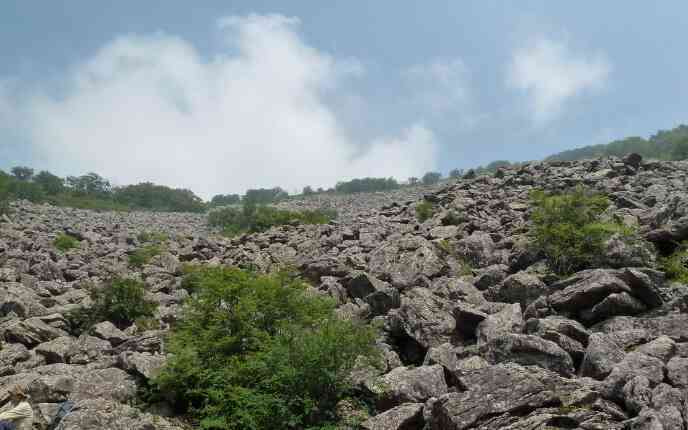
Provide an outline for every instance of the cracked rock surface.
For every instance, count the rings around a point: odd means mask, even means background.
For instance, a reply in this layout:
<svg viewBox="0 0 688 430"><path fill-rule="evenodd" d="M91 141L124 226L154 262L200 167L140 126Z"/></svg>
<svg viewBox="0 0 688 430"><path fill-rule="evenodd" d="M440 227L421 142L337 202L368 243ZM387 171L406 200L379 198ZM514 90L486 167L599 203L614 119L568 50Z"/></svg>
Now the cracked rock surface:
<svg viewBox="0 0 688 430"><path fill-rule="evenodd" d="M184 429L186 425L167 413L164 405L144 412L134 402L138 386L156 375L166 358L164 337L189 293L181 287L183 262L250 267L266 272L285 265L296 267L318 293L335 297L341 316L380 321L383 328L379 342L388 368L362 373L355 386L362 394L375 396L378 414L361 421L363 429L688 429L688 286L666 280L655 261L656 250L665 250L688 237L688 162L626 161L612 158L571 162L536 162L502 170L502 174L449 182L433 187L344 196L319 195L279 204L290 209L337 208L340 218L326 225L291 225L229 239L208 228L203 214L98 212L14 202L11 217L0 224L0 404L9 398L5 388L17 383L26 388L34 401L38 428L44 428L60 402L68 398L77 404L60 429ZM612 240L597 266L559 280L526 245L532 189L562 190L580 183L610 196L609 214L637 227L644 240L631 246ZM149 299L159 302L155 327L119 329L106 321L80 337L70 331L64 315L76 307L90 305L86 286L115 276L134 277L144 281ZM139 269L128 266L128 256L141 246L140 232L165 233L164 252ZM51 243L63 231L80 239L80 247L61 253ZM421 223L416 219L415 207L424 200L433 203L433 216Z"/></svg>

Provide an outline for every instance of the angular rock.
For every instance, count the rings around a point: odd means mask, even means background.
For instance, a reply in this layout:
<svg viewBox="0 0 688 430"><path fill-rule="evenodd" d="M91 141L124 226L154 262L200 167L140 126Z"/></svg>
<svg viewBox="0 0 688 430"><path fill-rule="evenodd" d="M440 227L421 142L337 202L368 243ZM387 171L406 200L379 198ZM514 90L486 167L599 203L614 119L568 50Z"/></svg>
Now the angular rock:
<svg viewBox="0 0 688 430"><path fill-rule="evenodd" d="M593 333L589 338L589 342L582 362L580 368L580 376L590 377L601 380L607 377L617 363L621 362L625 356L624 350L608 336L601 333Z"/></svg>
<svg viewBox="0 0 688 430"><path fill-rule="evenodd" d="M129 339L130 337L116 327L110 321L106 321L96 324L92 329L93 335L97 337L105 340L109 342L114 346L116 346Z"/></svg>
<svg viewBox="0 0 688 430"><path fill-rule="evenodd" d="M486 418L510 412L516 412L522 414L539 408L556 405L560 400L539 381L531 375L527 369L515 364L502 364L477 370L471 375L468 391L456 393L449 393L442 396L433 404L429 427L434 430L462 430L476 427L478 423Z"/></svg>
<svg viewBox="0 0 688 430"><path fill-rule="evenodd" d="M536 276L524 272L520 272L509 276L499 285L490 289L488 296L491 300L512 303L520 303L521 307L524 309L532 302L541 296L547 294L548 290L547 286Z"/></svg>
<svg viewBox="0 0 688 430"><path fill-rule="evenodd" d="M664 363L659 359L643 354L636 352L631 352L625 356L623 360L616 364L609 375L604 381L602 388L602 394L609 399L623 401L623 388L627 382L637 376L642 376L647 379L650 388L661 382L664 378Z"/></svg>
<svg viewBox="0 0 688 430"><path fill-rule="evenodd" d="M423 409L424 405L421 403L406 403L375 416L367 420L361 424L361 428L367 430L416 430L422 428L424 423L423 416Z"/></svg>
<svg viewBox="0 0 688 430"><path fill-rule="evenodd" d="M485 345L490 343L491 341L512 333L522 333L525 324L522 316L520 304L512 304L505 307L499 312L489 316L477 326L476 335L479 345Z"/></svg>
<svg viewBox="0 0 688 430"><path fill-rule="evenodd" d="M432 397L438 397L447 392L448 388L444 375L444 371L441 365L434 365L430 366L422 366L415 368L400 367L393 370L380 378L376 386L376 392L378 396L378 407L384 410L405 403L423 402Z"/></svg>
<svg viewBox="0 0 688 430"><path fill-rule="evenodd" d="M673 386L688 389L688 358L678 357L673 357L667 364L667 378Z"/></svg>
<svg viewBox="0 0 688 430"><path fill-rule="evenodd" d="M536 365L556 372L564 376L569 377L573 375L574 371L573 361L569 354L553 342L541 338L537 336L517 334L509 334L495 338L487 344L488 351L487 354L488 360L494 363L509 362L517 363L523 365Z"/></svg>

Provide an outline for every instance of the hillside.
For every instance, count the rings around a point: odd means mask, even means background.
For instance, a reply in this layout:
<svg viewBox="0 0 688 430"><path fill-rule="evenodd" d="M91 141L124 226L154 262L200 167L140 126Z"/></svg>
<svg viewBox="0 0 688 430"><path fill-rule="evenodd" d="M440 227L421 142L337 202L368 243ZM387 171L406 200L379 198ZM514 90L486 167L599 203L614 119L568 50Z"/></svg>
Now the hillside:
<svg viewBox="0 0 688 430"><path fill-rule="evenodd" d="M646 158L665 160L682 160L688 158L688 126L680 125L675 128L667 131L662 130L653 135L648 140L641 137L630 137L605 144L592 145L565 151L547 157L547 161L569 161L611 156L622 157L630 153L637 153Z"/></svg>
<svg viewBox="0 0 688 430"><path fill-rule="evenodd" d="M337 209L340 219L325 225L290 225L229 239L208 228L202 214L139 212L99 212L19 202L12 203L13 212L0 223L0 359L0 405L7 399L6 387L17 383L26 388L40 413L42 429L64 399L74 400L77 408L65 418L59 430L108 429L185 429L190 425L163 403L147 408L138 399L139 392L167 360L166 334L182 316L182 305L193 293L183 281L185 264L238 266L266 273L286 266L295 268L311 286L311 292L333 297L341 317L377 322L382 328L376 345L385 357L382 368L361 366L351 377L355 395L372 401L374 415L351 427L371 430L454 429L684 429L688 424L688 286L666 278L657 249L667 254L688 237L688 162L650 161L631 157L572 161L535 162L501 170L499 174L449 182L435 187L341 196L318 195L281 203L290 209L325 207ZM527 244L533 221L532 190L563 191L582 184L610 199L603 216L633 228L638 238L627 242L613 235L595 261L568 274L557 273ZM158 304L152 324L135 323L121 329L104 320L84 334L75 331L67 316L75 309L93 306L87 288L115 277L142 280L147 298ZM72 250L57 251L53 241L64 232L80 241ZM137 265L130 257L155 242L156 251ZM418 213L423 204L430 215L421 223Z"/></svg>

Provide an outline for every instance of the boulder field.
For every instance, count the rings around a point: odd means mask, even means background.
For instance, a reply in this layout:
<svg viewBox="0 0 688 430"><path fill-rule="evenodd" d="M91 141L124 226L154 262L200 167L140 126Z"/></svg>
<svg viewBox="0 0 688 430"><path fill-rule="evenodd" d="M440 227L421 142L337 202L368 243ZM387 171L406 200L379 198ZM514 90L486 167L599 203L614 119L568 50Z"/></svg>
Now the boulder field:
<svg viewBox="0 0 688 430"><path fill-rule="evenodd" d="M138 388L165 364L165 333L181 313L183 300L190 294L182 287L183 263L248 267L265 272L287 266L297 269L315 292L335 298L340 316L375 321L383 328L377 344L385 356L385 368L358 368L351 377L357 391L374 399L378 415L364 418L360 427L367 430L554 429L688 429L688 286L667 280L656 262L657 251L666 252L688 237L688 162L647 161L633 157L568 162L538 162L501 170L497 174L448 182L421 192L398 190L389 195L313 196L280 204L291 209L336 207L342 217L327 225L292 225L228 239L209 229L202 214L100 212L14 202L12 214L0 222L0 402L8 400L7 387L19 383L31 395L39 428L44 428L64 399L75 401L75 410L63 420L61 430L114 429L183 429L188 427L163 404L141 410L136 401ZM581 184L607 195L612 203L608 214L637 229L642 239L630 244L612 238L595 266L563 278L554 275L537 253L528 248L529 194L533 189L562 190ZM71 309L90 304L87 286L118 276L143 280L149 298L159 303L155 326L119 328L103 321L86 334L72 333L65 317ZM143 245L141 232L163 234L162 252L141 267L130 267L127 257ZM52 244L59 233L68 233L81 241L78 247L61 253ZM433 204L433 216L419 223L415 209L422 201Z"/></svg>

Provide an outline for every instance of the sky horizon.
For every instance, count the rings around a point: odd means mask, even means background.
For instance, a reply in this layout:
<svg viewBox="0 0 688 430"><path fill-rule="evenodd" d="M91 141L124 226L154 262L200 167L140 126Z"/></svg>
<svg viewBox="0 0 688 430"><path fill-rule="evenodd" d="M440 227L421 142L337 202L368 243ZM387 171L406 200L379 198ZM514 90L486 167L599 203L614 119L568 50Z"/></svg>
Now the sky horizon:
<svg viewBox="0 0 688 430"><path fill-rule="evenodd" d="M327 5L306 1L206 1L191 8L178 1L119 2L111 4L77 1L8 0L0 8L0 170L21 164L63 175L95 171L119 184L147 181L193 190L206 199L215 194L242 193L248 188L281 186L292 193L306 186L331 187L339 180L368 176L406 178L434 170L446 173L454 168L470 168L501 159L513 161L537 160L561 151L633 136L645 137L688 121L687 59L679 54L688 35L683 16L688 15L688 2L669 1L656 5L616 1L563 4L541 1L511 3L442 1L404 5L388 0Z"/></svg>

